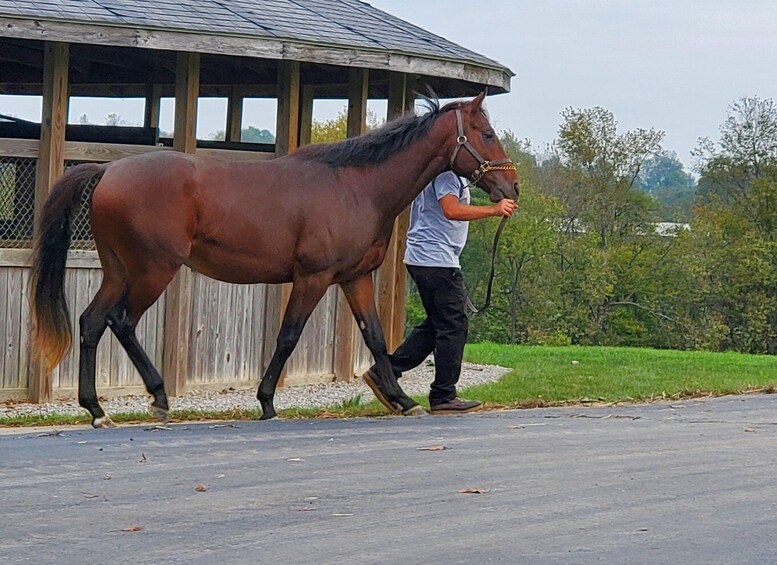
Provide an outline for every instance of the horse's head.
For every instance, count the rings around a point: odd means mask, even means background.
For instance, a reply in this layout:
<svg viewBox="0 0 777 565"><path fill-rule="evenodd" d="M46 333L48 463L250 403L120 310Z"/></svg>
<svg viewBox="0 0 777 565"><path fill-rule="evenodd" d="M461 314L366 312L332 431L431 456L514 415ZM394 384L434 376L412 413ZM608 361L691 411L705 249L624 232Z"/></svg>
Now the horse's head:
<svg viewBox="0 0 777 565"><path fill-rule="evenodd" d="M486 192L494 203L506 198L517 201L520 186L515 166L503 148L482 107L486 92L484 91L470 102L462 105L450 111L455 112L457 125L457 135L450 159L450 167L457 174L467 178Z"/></svg>

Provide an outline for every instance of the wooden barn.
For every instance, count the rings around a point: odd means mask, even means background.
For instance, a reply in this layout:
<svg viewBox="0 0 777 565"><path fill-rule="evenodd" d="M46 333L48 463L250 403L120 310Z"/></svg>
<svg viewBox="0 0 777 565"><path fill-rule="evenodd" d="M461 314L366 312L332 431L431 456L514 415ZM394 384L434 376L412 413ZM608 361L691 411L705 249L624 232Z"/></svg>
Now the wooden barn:
<svg viewBox="0 0 777 565"><path fill-rule="evenodd" d="M79 348L74 348L52 375L41 374L30 364L28 300L29 262L34 239L34 216L56 178L68 167L83 162L107 162L138 153L167 150L204 154L226 159L272 159L310 141L313 105L316 99L348 100L348 136L364 133L367 99L387 99L388 119L413 108L415 89L429 84L441 98L472 96L487 86L490 93L508 92L512 73L506 67L357 0L232 0L228 3L203 0L0 0L0 95L25 95L42 97L41 123L0 116L0 401L27 398L35 402L75 397ZM273 348L288 287L265 285L240 286L217 282L183 269L138 327L142 344L165 377L168 392L174 396L188 390L255 387ZM371 361L344 300L332 287L314 313L281 381L286 385L350 378ZM379 309L390 347L397 346L404 328L405 272L401 261L404 215L399 218L389 255L376 276ZM68 262L66 291L75 330L78 317L98 288L102 274L85 217L78 217ZM69 99L76 96L144 99L146 113L142 127L117 127L68 124ZM113 335L102 340L98 354L98 389L101 396L144 392L141 381ZM244 100L255 98L277 99L276 144L243 143L240 138ZM224 142L197 140L195 128L199 98L218 97L228 100ZM159 138L160 100L174 98L174 134L171 139Z"/></svg>

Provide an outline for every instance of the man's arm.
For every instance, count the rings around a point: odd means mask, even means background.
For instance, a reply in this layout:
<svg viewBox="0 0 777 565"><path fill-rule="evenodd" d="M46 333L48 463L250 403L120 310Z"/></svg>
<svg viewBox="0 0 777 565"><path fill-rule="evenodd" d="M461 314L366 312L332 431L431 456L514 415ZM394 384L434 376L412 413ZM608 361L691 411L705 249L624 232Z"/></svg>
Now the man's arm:
<svg viewBox="0 0 777 565"><path fill-rule="evenodd" d="M501 216L510 217L517 207L516 201L504 199L493 205L480 206L474 205L462 204L455 195L448 194L439 199L440 205L446 218L450 220L469 221Z"/></svg>

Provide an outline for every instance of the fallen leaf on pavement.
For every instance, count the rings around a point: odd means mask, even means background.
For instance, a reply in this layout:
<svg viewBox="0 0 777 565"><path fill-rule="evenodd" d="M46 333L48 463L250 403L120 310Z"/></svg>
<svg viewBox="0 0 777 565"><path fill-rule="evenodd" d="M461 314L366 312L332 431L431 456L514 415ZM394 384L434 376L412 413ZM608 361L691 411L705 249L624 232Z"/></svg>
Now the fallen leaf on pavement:
<svg viewBox="0 0 777 565"><path fill-rule="evenodd" d="M466 494L484 494L490 492L490 489L485 489L476 487L472 487L470 488L466 488L458 489L457 493Z"/></svg>
<svg viewBox="0 0 777 565"><path fill-rule="evenodd" d="M422 451L441 451L447 449L446 446L442 445L431 445L433 446L419 447L418 446L417 450Z"/></svg>
<svg viewBox="0 0 777 565"><path fill-rule="evenodd" d="M207 490L207 486L201 483L198 483L195 487L195 491L198 492L206 492Z"/></svg>
<svg viewBox="0 0 777 565"><path fill-rule="evenodd" d="M144 527L136 525L132 525L122 529L121 531L126 532L138 532L143 531Z"/></svg>
<svg viewBox="0 0 777 565"><path fill-rule="evenodd" d="M141 459L139 459L138 463L144 463L148 460L144 453L141 454Z"/></svg>
<svg viewBox="0 0 777 565"><path fill-rule="evenodd" d="M343 517L354 516L354 514L350 513L333 513L332 516L337 517Z"/></svg>
<svg viewBox="0 0 777 565"><path fill-rule="evenodd" d="M743 431L748 432L755 432L755 429L753 428L747 427L743 429L745 430Z"/></svg>

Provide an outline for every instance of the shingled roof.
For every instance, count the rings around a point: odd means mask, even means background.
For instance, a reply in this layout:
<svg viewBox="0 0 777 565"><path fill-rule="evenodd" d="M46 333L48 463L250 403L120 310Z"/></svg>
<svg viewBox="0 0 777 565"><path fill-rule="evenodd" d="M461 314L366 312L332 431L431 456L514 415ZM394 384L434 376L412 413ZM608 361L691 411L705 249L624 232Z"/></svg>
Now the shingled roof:
<svg viewBox="0 0 777 565"><path fill-rule="evenodd" d="M482 82L500 90L508 90L512 72L503 65L357 0L0 0L0 37L34 38L81 43L99 43L123 44L145 48L175 49L177 41L188 35L188 50L204 52L321 62L387 69Z"/></svg>

